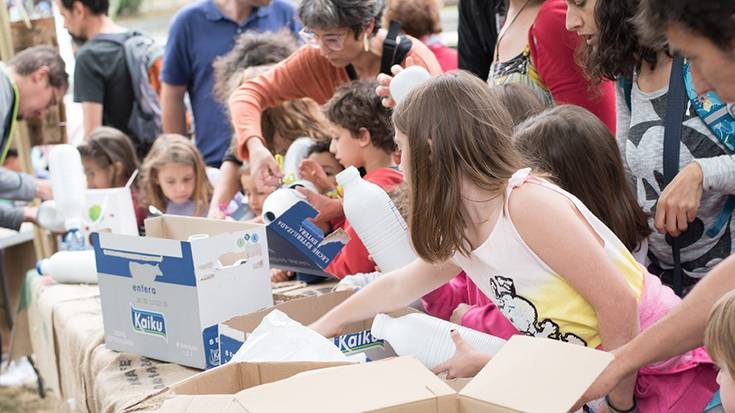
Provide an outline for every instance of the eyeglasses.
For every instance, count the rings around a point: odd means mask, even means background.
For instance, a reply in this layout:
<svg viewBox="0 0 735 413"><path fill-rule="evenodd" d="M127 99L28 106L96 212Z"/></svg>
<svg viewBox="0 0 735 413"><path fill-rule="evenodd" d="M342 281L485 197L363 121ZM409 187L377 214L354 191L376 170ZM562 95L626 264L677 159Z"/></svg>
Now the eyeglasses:
<svg viewBox="0 0 735 413"><path fill-rule="evenodd" d="M337 52L343 50L345 39L348 33L347 32L340 34L327 34L322 37L315 33L305 28L298 32L306 44L314 48L318 48L323 47L332 51Z"/></svg>

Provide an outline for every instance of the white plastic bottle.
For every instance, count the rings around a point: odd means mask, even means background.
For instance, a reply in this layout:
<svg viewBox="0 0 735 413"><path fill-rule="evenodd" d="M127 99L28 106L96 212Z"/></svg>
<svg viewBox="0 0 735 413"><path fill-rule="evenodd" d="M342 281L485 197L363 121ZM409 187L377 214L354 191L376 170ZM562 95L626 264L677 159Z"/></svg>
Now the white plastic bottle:
<svg viewBox="0 0 735 413"><path fill-rule="evenodd" d="M349 167L337 175L337 182L342 186L344 193L344 200L343 207L345 216L371 255L382 272L386 273L403 267L417 258L410 244L407 225L390 198L382 188L361 178L358 170L354 167Z"/></svg>
<svg viewBox="0 0 735 413"><path fill-rule="evenodd" d="M391 81L389 87L391 96L397 104L398 104L415 88L432 78L431 74L423 67L419 66L411 66L404 69L395 76Z"/></svg>
<svg viewBox="0 0 735 413"><path fill-rule="evenodd" d="M297 180L289 185L280 188L271 193L263 202L262 211L263 220L266 225L276 220L282 214L301 201L308 203L307 198L295 189L298 187L303 187L314 192L319 192L311 182L304 180Z"/></svg>
<svg viewBox="0 0 735 413"><path fill-rule="evenodd" d="M49 155L49 162L50 176L56 209L64 218L65 230L79 229L83 227L86 204L86 178L84 173L80 155L75 146L65 144L54 146Z"/></svg>
<svg viewBox="0 0 735 413"><path fill-rule="evenodd" d="M57 252L47 259L40 260L37 265L37 271L42 275L47 275L51 277L58 283L83 284L97 284L98 282L96 262L94 250L83 250L79 251L61 251Z"/></svg>
<svg viewBox="0 0 735 413"><path fill-rule="evenodd" d="M308 137L302 137L293 141L289 147L284 157L283 167L282 172L285 178L291 175L298 180L300 177L298 169L301 161L305 159L310 148L314 143L314 140Z"/></svg>
<svg viewBox="0 0 735 413"><path fill-rule="evenodd" d="M378 314L374 319L371 330L372 336L376 338L386 340L399 356L409 355L415 357L427 367L431 369L453 357L455 350L455 346L450 334L451 329L457 330L464 341L468 343L474 350L491 356L496 354L505 343L503 339L471 329L421 313L415 313L397 318L393 318L385 314Z"/></svg>

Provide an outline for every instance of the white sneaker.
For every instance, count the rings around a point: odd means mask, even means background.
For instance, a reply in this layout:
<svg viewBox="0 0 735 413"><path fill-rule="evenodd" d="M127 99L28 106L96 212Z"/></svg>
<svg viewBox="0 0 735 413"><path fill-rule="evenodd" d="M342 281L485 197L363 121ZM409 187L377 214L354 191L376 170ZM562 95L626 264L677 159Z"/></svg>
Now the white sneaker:
<svg viewBox="0 0 735 413"><path fill-rule="evenodd" d="M13 361L8 364L4 363L2 365L2 369L0 369L0 387L6 387L21 386L26 384L30 384L36 381L37 377L32 367L26 358L24 357Z"/></svg>

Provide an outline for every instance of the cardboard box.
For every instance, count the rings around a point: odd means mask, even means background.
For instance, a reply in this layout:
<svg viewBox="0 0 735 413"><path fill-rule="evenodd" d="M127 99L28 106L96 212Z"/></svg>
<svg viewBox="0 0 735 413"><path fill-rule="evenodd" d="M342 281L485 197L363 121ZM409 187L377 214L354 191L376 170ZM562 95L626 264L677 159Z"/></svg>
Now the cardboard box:
<svg viewBox="0 0 735 413"><path fill-rule="evenodd" d="M160 391L152 393L124 409L125 412L149 411L154 410L177 412L187 410L199 412L220 412L232 400L232 396L242 390L288 378L296 374L312 370L340 366L348 364L343 362L261 362L257 363L230 363L198 374L183 380ZM206 394L208 397L199 397Z"/></svg>
<svg viewBox="0 0 735 413"><path fill-rule="evenodd" d="M404 357L363 364L329 368L305 372L283 380L243 390L233 395L210 396L206 391L183 398L175 398L165 403L161 411L196 412L216 401L219 411L235 413L287 412L291 411L329 413L357 412L406 413L504 413L517 412L540 413L566 413L591 383L613 359L611 354L558 341L520 336L514 336L482 371L458 393L414 358ZM189 380L202 381L197 376Z"/></svg>
<svg viewBox="0 0 735 413"><path fill-rule="evenodd" d="M146 220L146 237L141 237L107 233L93 233L92 238L99 277L106 345L110 349L127 352L198 368L210 368L219 364L218 323L237 315L273 305L264 225L164 215L166 216Z"/></svg>
<svg viewBox="0 0 735 413"><path fill-rule="evenodd" d="M322 231L308 219L317 216L317 211L306 202L300 201L267 225L268 244L271 267L284 269L296 272L324 276L331 276L324 271L349 240L349 236L340 229L325 237Z"/></svg>
<svg viewBox="0 0 735 413"><path fill-rule="evenodd" d="M280 304L270 308L230 319L220 324L219 333L221 364L228 362L242 345L247 337L260 323L265 316L275 309L282 311L292 319L304 325L308 325L312 323L352 295L353 291L341 291L318 296L297 299ZM386 342L374 338L371 334L372 318L348 326L346 334L334 338L334 342L344 354L350 355L364 352L369 360L376 360L394 356L394 352ZM400 316L416 311L408 308L391 314L395 316Z"/></svg>

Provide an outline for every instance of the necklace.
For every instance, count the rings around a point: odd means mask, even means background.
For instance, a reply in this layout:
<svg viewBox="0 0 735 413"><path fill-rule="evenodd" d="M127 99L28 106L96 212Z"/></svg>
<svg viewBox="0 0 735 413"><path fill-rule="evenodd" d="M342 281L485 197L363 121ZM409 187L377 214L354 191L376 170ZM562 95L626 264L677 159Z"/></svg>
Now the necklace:
<svg viewBox="0 0 735 413"><path fill-rule="evenodd" d="M508 31L512 26L517 19L527 6L531 0L526 0L518 11L511 19L508 23L501 31L498 36L496 43L495 50L495 62L499 64L499 47L502 40Z"/></svg>

